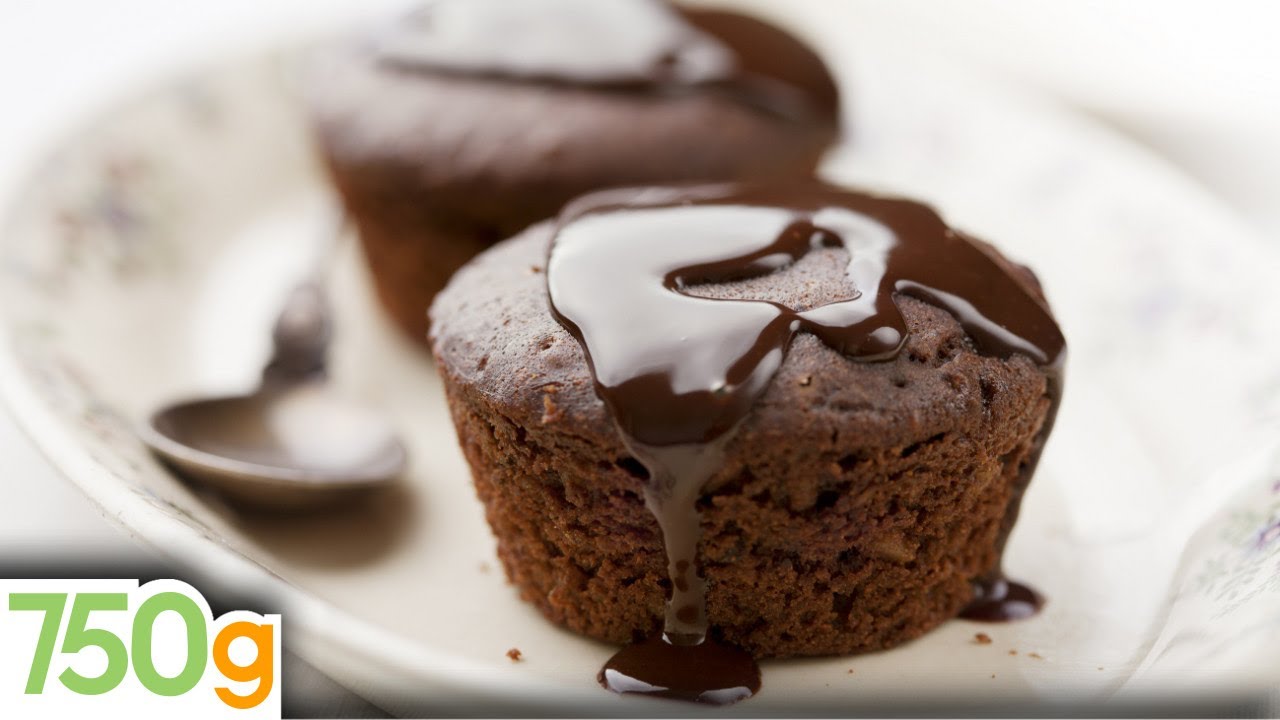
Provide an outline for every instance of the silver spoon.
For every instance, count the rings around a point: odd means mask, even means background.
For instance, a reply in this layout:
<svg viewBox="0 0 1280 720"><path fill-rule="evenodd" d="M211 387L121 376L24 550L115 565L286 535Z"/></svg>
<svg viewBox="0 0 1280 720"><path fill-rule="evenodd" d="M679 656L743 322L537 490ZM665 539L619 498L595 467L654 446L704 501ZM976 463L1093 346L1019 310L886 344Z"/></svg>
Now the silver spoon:
<svg viewBox="0 0 1280 720"><path fill-rule="evenodd" d="M333 504L386 485L402 473L408 454L391 425L375 412L339 397L327 383L325 358L332 331L331 311L321 282L314 278L299 285L291 293L274 327L274 354L264 370L259 388L250 395L192 400L157 409L141 432L144 442L175 469L242 504L279 509L300 509Z"/></svg>

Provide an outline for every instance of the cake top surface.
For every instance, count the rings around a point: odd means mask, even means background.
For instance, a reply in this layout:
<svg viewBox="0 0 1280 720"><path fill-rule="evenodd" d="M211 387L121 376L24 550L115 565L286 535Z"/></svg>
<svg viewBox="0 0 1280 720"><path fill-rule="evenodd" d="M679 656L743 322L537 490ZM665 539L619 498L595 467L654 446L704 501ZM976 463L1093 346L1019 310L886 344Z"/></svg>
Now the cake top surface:
<svg viewBox="0 0 1280 720"><path fill-rule="evenodd" d="M707 442L736 427L768 386L797 332L807 332L852 360L890 360L904 347L909 331L894 295L912 296L948 311L983 353L1004 358L1020 352L1042 366L1057 367L1066 343L1042 299L975 243L950 229L933 210L919 203L852 192L816 183L771 186L729 185L618 190L592 194L572 203L560 218L548 261L547 280L552 313L582 345L599 393L623 433L649 446ZM807 307L742 294L707 299L689 291L696 286L725 284L770 275L823 248L844 250L844 296Z"/></svg>
<svg viewBox="0 0 1280 720"><path fill-rule="evenodd" d="M382 27L371 38L375 56L391 67L410 71L533 82L669 92L691 87L722 89L784 115L835 114L838 103L836 87L820 58L794 37L767 23L732 12L701 9L680 9L660 0L532 0L434 0Z"/></svg>
<svg viewBox="0 0 1280 720"><path fill-rule="evenodd" d="M805 415L808 431L843 436L856 431L860 443L871 446L909 443L953 426L959 416L982 410L987 387L1006 388L1010 397L1032 398L1046 392L1046 372L1020 352L1008 360L981 353L960 322L944 309L901 293L894 294L909 333L898 355L879 362L856 362L805 331L795 337L774 378L738 431L735 442L749 442L796 425L797 412ZM581 345L551 314L546 277L548 252L557 224L543 222L481 254L457 273L431 307L432 347L444 371L467 388L490 399L516 422L572 428L582 438L626 452L597 391ZM844 248L818 247L786 268L755 277L688 288L688 293L706 297L768 300L800 311L852 297L855 290L848 277L849 254ZM1039 288L1031 272L981 245L1001 269L1039 299Z"/></svg>
<svg viewBox="0 0 1280 720"><path fill-rule="evenodd" d="M438 0L423 6L386 28L379 38L379 50L388 59L412 66L463 73L595 83L708 82L729 79L734 71L734 55L727 46L683 20L672 7L656 0L612 0L608 2L573 0Z"/></svg>
<svg viewBox="0 0 1280 720"><path fill-rule="evenodd" d="M431 191L427 202L464 218L519 217L512 230L553 215L567 199L598 188L664 182L769 179L810 174L821 153L836 137L841 122L837 86L820 57L800 40L768 23L736 12L699 8L680 9L652 0L640 2L633 14L654 19L647 41L599 42L619 34L630 36L627 10L636 0L520 0L489 5L498 0L438 0L418 13L354 31L321 46L309 56L301 82L309 119L324 157L347 186L387 186L386 195ZM647 60L659 47L712 46L725 49L731 66L703 72L649 72ZM506 34L515 46L546 45L544 63L509 55ZM527 27L503 20L502 8L528 20ZM471 49L457 57L443 49L460 43ZM461 17L433 22L433 12ZM583 19L571 11L583 5Z"/></svg>

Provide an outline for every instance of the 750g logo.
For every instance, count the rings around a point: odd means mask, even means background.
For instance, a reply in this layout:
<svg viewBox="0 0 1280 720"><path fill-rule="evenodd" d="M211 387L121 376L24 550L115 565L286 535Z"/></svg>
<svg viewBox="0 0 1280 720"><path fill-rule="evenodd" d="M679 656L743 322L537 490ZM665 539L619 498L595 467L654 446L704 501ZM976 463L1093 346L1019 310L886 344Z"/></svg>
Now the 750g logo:
<svg viewBox="0 0 1280 720"><path fill-rule="evenodd" d="M140 587L135 580L0 580L0 651L0 717L29 717L98 712L110 707L113 715L129 712L139 716L227 717L281 717L277 659L280 655L280 616L238 611L214 619L205 598L191 586L175 580L156 580Z"/></svg>

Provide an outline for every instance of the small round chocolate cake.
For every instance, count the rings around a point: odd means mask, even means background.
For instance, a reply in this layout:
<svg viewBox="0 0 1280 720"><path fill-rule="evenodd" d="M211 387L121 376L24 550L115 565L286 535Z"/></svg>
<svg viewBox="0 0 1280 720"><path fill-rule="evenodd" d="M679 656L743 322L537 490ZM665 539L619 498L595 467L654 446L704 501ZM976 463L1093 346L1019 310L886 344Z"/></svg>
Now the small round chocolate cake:
<svg viewBox="0 0 1280 720"><path fill-rule="evenodd" d="M360 234L380 300L399 325L417 339L425 339L429 301L458 267L484 248L558 212L571 198L599 188L664 182L781 179L809 176L838 131L838 97L834 81L817 55L793 37L764 22L727 11L676 8L655 0L438 0L385 27L318 54L308 72L307 97L319 151Z"/></svg>
<svg viewBox="0 0 1280 720"><path fill-rule="evenodd" d="M571 204L557 221L540 224L480 255L456 275L432 306L432 343L462 445L510 580L552 621L595 638L624 644L663 633L662 646L732 646L759 657L849 653L893 647L963 612L979 619L1008 619L1034 612L1039 596L1000 575L1001 552L1056 411L1065 345L1033 275L984 244L952 230L926 205L812 184L780 186L709 186L623 190L593 194Z"/></svg>

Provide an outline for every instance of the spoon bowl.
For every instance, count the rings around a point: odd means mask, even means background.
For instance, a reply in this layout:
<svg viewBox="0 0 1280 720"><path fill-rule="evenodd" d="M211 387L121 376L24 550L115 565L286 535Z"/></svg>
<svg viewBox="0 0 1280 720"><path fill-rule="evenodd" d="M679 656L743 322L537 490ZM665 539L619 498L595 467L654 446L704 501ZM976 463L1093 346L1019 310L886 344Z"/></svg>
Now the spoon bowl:
<svg viewBox="0 0 1280 720"><path fill-rule="evenodd" d="M181 472L221 492L230 499L257 506L302 508L335 503L387 484L403 472L408 454L389 423L372 411L342 399L323 382L315 381L275 388L268 386L250 395L195 400L171 405L156 412L143 430L144 440L155 452Z"/></svg>

